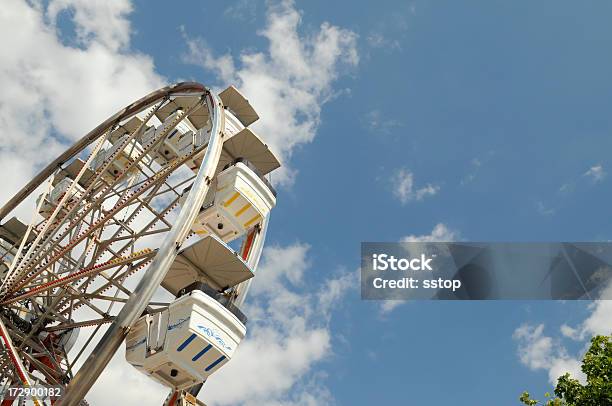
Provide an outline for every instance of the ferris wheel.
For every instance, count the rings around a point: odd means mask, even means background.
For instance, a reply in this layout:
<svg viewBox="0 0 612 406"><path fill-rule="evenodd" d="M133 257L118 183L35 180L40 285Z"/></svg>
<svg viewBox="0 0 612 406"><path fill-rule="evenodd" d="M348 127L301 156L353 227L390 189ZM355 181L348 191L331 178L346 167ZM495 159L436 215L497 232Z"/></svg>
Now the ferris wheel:
<svg viewBox="0 0 612 406"><path fill-rule="evenodd" d="M55 385L66 390L61 399L49 402L33 397L34 404L85 405L85 396L123 344L128 364L171 389L165 405L201 403L195 397L205 380L230 360L246 332L246 317L240 310L261 255L271 209L276 205L276 192L269 182L269 173L280 166L278 159L248 126L259 118L249 101L232 85L217 95L199 83L189 82L161 88L119 111L82 138L41 171L0 210L0 389L16 385L27 387ZM12 211L27 212L32 216L24 220L11 215ZM1 406L14 404L11 399L4 399Z"/></svg>

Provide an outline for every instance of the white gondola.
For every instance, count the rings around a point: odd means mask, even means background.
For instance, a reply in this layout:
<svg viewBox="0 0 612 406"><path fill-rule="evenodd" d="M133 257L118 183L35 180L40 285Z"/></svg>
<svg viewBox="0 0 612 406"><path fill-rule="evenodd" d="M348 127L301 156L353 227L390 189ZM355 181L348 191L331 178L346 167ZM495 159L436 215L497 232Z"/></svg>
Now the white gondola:
<svg viewBox="0 0 612 406"><path fill-rule="evenodd" d="M110 133L109 141L114 144L121 138L126 135L133 133L135 131L142 125L143 121L140 117L135 116L126 122L120 125L114 130ZM148 125L147 128L151 128Z"/></svg>
<svg viewBox="0 0 612 406"><path fill-rule="evenodd" d="M248 230L260 223L275 205L276 201L275 192L270 184L256 173L257 169L247 161L239 161L230 165L218 174L216 180L216 186L208 197L192 228L198 235L216 235L224 241L229 242L246 234Z"/></svg>
<svg viewBox="0 0 612 406"><path fill-rule="evenodd" d="M0 239L0 255L4 258L0 262L0 284L3 282L7 275L10 268L10 262L13 258L11 247L6 241Z"/></svg>
<svg viewBox="0 0 612 406"><path fill-rule="evenodd" d="M165 122L174 113L178 110L185 111L189 109L192 109L188 118L183 121L197 130L207 127L210 129L210 123L208 110L206 106L202 105L194 108L200 99L199 96L187 96L179 98L170 101L156 111L155 115L160 122Z"/></svg>
<svg viewBox="0 0 612 406"><path fill-rule="evenodd" d="M229 247L218 238L214 236L207 236L181 251L171 266L162 283L163 287L176 297L179 291L194 282L203 282L220 291L230 288L253 277L253 273L246 263Z"/></svg>
<svg viewBox="0 0 612 406"><path fill-rule="evenodd" d="M225 114L224 141L224 152L220 162L220 168L238 157L243 157L254 163L258 159L253 159L242 154L228 154L227 145L233 144L233 148L249 153L251 147L255 147L259 153L263 152L261 157L274 165L273 170L281 166L276 158L268 149L267 145L246 127L259 119L257 113L245 97L235 88L231 86L219 94L226 109ZM206 145L209 137L210 123L206 109L199 109L193 125L199 130L196 134L196 146ZM197 172L205 152L205 150L196 155L187 164L191 169ZM171 107L163 106L156 116L161 119L166 119L169 115L172 108L179 108L178 103L173 103ZM268 174L272 169L265 171L257 165L262 175Z"/></svg>
<svg viewBox="0 0 612 406"><path fill-rule="evenodd" d="M14 217L1 226L0 224L0 284L6 277L18 248L19 243L23 238L28 227L15 217ZM31 242L35 237L35 233L31 232L27 241Z"/></svg>
<svg viewBox="0 0 612 406"><path fill-rule="evenodd" d="M157 148L153 154L154 160L161 165L165 165L169 161L179 156L184 155L190 152L194 145L194 136L197 130L184 120L178 123L174 129L172 129ZM164 122L156 128L153 127L146 131L143 137L143 145L147 145L154 141L164 131L171 125L178 115L183 113L183 109L178 109L166 117Z"/></svg>
<svg viewBox="0 0 612 406"><path fill-rule="evenodd" d="M0 226L0 239L3 240L12 245L18 246L21 241L24 237L26 233L28 227L20 220L16 217L13 217ZM28 236L27 242L32 242L36 237L36 230L33 228Z"/></svg>
<svg viewBox="0 0 612 406"><path fill-rule="evenodd" d="M196 242L183 250L178 254L161 285L172 294L180 297L171 304L167 310L140 318L126 339L126 360L139 370L166 385L177 389L186 388L204 380L229 360L246 332L244 324L245 319L241 312L231 305L226 308L213 297L223 297L218 293L236 285L254 276L247 264L229 247L217 238L210 236ZM199 290L205 285L208 295ZM194 290L188 292L190 285Z"/></svg>
<svg viewBox="0 0 612 406"><path fill-rule="evenodd" d="M223 91L219 95L226 109L230 110L234 116L238 118L244 127L248 126L259 119L259 116L248 100L233 86L230 86Z"/></svg>
<svg viewBox="0 0 612 406"><path fill-rule="evenodd" d="M195 290L171 303L168 309L158 313L141 317L130 331L126 340L126 358L129 363L162 384L177 390L188 388L205 380L230 360L246 333L245 325L229 310L213 298L199 290Z"/></svg>
<svg viewBox="0 0 612 406"><path fill-rule="evenodd" d="M280 162L276 156L257 134L248 128L244 128L236 134L228 138L224 143L222 152L217 172L238 158L242 158L248 161L254 165L258 173L263 176L280 167Z"/></svg>
<svg viewBox="0 0 612 406"><path fill-rule="evenodd" d="M60 182L67 177L75 179L81 171L85 163L82 159L78 158L73 159L68 166L57 171L54 177L53 182L53 186L56 186ZM79 179L79 185L85 189L94 172L89 168L85 168L82 175Z"/></svg>
<svg viewBox="0 0 612 406"><path fill-rule="evenodd" d="M129 178L140 173L139 166L148 165L153 161L149 155L145 155L143 159L136 165L132 166L128 169L132 162L137 159L143 153L143 147L139 142L133 139L120 151L118 151L120 147L129 135L127 134L122 136L109 148L101 150L96 156L92 164L92 170L95 171L103 167L110 160L113 155L117 154L117 157L113 160L111 165L106 169L103 177L108 183L112 182L123 173L127 171L127 177Z"/></svg>
<svg viewBox="0 0 612 406"><path fill-rule="evenodd" d="M73 182L72 178L65 177L60 181L58 182L48 194L42 193L37 200L37 204L40 204L39 214L45 218L49 218L55 209L57 205L67 192ZM84 190L78 183L72 190L68 199L67 204L76 203ZM44 198L42 203L39 201Z"/></svg>
<svg viewBox="0 0 612 406"><path fill-rule="evenodd" d="M224 143L214 184L206 198L202 210L192 228L199 235L215 234L225 241L229 242L243 235L261 221L275 205L276 200L274 188L267 182L263 176L280 167L279 161L266 144L251 130L246 127L227 139ZM194 165L199 165L196 158Z"/></svg>

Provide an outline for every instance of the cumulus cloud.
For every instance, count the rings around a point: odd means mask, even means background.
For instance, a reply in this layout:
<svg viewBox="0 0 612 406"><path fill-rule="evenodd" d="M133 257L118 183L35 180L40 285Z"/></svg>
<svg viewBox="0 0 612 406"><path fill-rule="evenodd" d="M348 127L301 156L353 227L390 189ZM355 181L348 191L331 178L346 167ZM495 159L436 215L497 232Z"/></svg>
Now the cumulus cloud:
<svg viewBox="0 0 612 406"><path fill-rule="evenodd" d="M542 324L535 326L524 324L515 330L513 337L519 344L518 353L520 361L529 368L533 370L547 370L551 384L555 384L558 378L562 375L568 372L575 378L585 382L586 378L580 369L581 363L577 357L570 356L560 342L549 336L544 335L544 325Z"/></svg>
<svg viewBox="0 0 612 406"><path fill-rule="evenodd" d="M384 135L389 134L396 129L404 125L400 121L386 117L381 110L377 109L373 109L366 114L364 118L364 122L367 129L371 132Z"/></svg>
<svg viewBox="0 0 612 406"><path fill-rule="evenodd" d="M571 178L562 183L558 190L558 195L563 197L567 197L573 194L577 190L583 186L584 182L590 182L591 184L595 184L605 181L603 180L607 177L607 173L604 168L602 164L597 164L592 166L585 172L577 176Z"/></svg>
<svg viewBox="0 0 612 406"><path fill-rule="evenodd" d="M584 174L584 176L591 178L592 181L596 183L603 181L607 174L606 173L602 165L598 164L590 168Z"/></svg>
<svg viewBox="0 0 612 406"><path fill-rule="evenodd" d="M608 335L611 331L610 320L612 320L612 300L597 300L589 305L590 315L578 326L574 328L568 326L564 326L563 329L568 336L579 340L583 340L594 335ZM602 293L601 296L607 298L612 297L612 281Z"/></svg>
<svg viewBox="0 0 612 406"><path fill-rule="evenodd" d="M169 389L157 383L128 364L125 360L124 348L121 348L116 354L88 394L86 400L93 405L162 405L169 393Z"/></svg>
<svg viewBox="0 0 612 406"><path fill-rule="evenodd" d="M422 235L411 235L405 236L400 239L401 242L437 242L435 241L447 242L456 241L459 237L459 232L451 229L443 223L439 223L434 226L431 233ZM385 300L379 303L379 312L382 317L386 316L402 305L408 302L402 300Z"/></svg>
<svg viewBox="0 0 612 406"><path fill-rule="evenodd" d="M418 235L409 235L402 238L401 241L406 242L435 242L437 241L448 242L457 240L459 237L459 233L455 230L450 229L449 227L442 223L439 223L435 225L430 234Z"/></svg>
<svg viewBox="0 0 612 406"><path fill-rule="evenodd" d="M548 206L541 201L537 201L535 202L538 213L544 216L550 216L555 214L556 213L556 209Z"/></svg>
<svg viewBox="0 0 612 406"><path fill-rule="evenodd" d="M249 0L239 0L227 6L227 7L224 11L224 16L231 19L242 21L246 21L251 22L255 21L257 12L257 3Z"/></svg>
<svg viewBox="0 0 612 406"><path fill-rule="evenodd" d="M129 50L130 23L127 18L132 6L128 0L102 1L52 0L48 4L7 0L3 4L0 16L0 33L11 42L0 55L0 86L3 90L3 100L0 104L0 157L5 173L12 173L11 177L4 177L0 200L6 201L42 167L73 142L120 108L163 84L164 80L155 70L152 57ZM74 25L77 38L67 42L68 33L62 31L56 22L64 11Z"/></svg>
<svg viewBox="0 0 612 406"><path fill-rule="evenodd" d="M376 15L376 22L373 28L365 37L366 44L370 50L388 52L386 53L399 52L403 50L402 45L406 40L409 33L409 29L412 20L416 14L417 8L415 2L403 2L388 9L379 9L380 15ZM366 52L366 57L371 58L371 52Z"/></svg>
<svg viewBox="0 0 612 406"><path fill-rule="evenodd" d="M428 184L422 187L418 188L415 187L414 177L413 173L403 168L399 168L392 177L393 195L403 204L413 201L419 201L424 199L425 197L437 194L440 188L436 185Z"/></svg>
<svg viewBox="0 0 612 406"><path fill-rule="evenodd" d="M285 163L285 167L274 181L287 184L293 180L294 171L288 166L288 161L296 147L312 141L319 125L322 106L335 95L333 84L345 67L357 66L359 59L356 46L357 34L324 21L316 32L306 35L300 35L301 15L291 0L268 4L266 26L258 33L268 41L268 49L264 52L255 52L251 50L243 50L237 60L229 54L215 55L203 38L187 38L188 51L184 61L195 64L215 73L221 87L232 84L238 87L253 104L261 118L253 126Z"/></svg>
<svg viewBox="0 0 612 406"><path fill-rule="evenodd" d="M407 302L403 300L385 300L380 303L379 309L380 315L384 316L390 313L398 307L399 307Z"/></svg>
<svg viewBox="0 0 612 406"><path fill-rule="evenodd" d="M61 12L71 13L76 29L77 42L83 46L88 47L96 43L102 44L108 48L115 51L121 48L125 48L129 45L130 35L130 24L127 18L133 9L130 1L118 0L111 1L103 0L54 0L49 3L47 10L47 15L53 25Z"/></svg>
<svg viewBox="0 0 612 406"><path fill-rule="evenodd" d="M558 378L568 372L575 378L583 382L587 379L581 370L582 354L588 348L590 338L595 335L610 335L610 320L612 320L612 300L596 300L589 305L590 315L581 323L575 327L564 324L560 327L561 337L548 336L544 334L545 325L541 324L536 326L524 324L515 330L513 338L518 341L518 353L520 361L532 370L546 370L551 384L555 384ZM578 354L570 354L563 344L562 337L568 338L583 343L583 350ZM609 297L612 293L612 283L610 283L602 293L602 297Z"/></svg>
<svg viewBox="0 0 612 406"><path fill-rule="evenodd" d="M246 341L239 347L233 361L206 382L201 398L215 405L318 405L332 404L332 397L322 381L324 377L315 371L314 367L332 354L332 335L330 327L330 317L333 307L343 298L347 291L357 285L355 273L342 272L326 281L318 288L305 289L304 273L311 267L307 255L310 246L300 243L287 246L273 246L266 249L251 290L246 312L250 317L248 326L249 331Z"/></svg>
<svg viewBox="0 0 612 406"><path fill-rule="evenodd" d="M368 45L373 48L380 48L390 50L400 50L401 48L400 41L397 39L392 39L387 37L381 32L371 32L366 38Z"/></svg>

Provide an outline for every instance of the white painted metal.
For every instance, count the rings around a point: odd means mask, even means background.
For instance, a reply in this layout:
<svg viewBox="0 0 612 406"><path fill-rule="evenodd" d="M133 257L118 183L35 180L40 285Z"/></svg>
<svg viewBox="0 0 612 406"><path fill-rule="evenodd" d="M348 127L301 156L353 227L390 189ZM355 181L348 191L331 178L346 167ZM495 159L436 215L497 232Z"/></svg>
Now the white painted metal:
<svg viewBox="0 0 612 406"><path fill-rule="evenodd" d="M162 283L163 287L171 293L176 296L180 290L195 282L203 282L220 291L228 289L248 279L252 278L254 274L244 260L238 256L236 252L215 236L209 235L186 248L181 251L171 266Z"/></svg>
<svg viewBox="0 0 612 406"><path fill-rule="evenodd" d="M245 235L247 231L261 222L275 205L276 199L271 190L259 176L242 162L238 162L218 174L216 188L212 205L203 209L199 214L193 226L193 230L200 235L206 235L215 234L224 241L228 242Z"/></svg>
<svg viewBox="0 0 612 406"><path fill-rule="evenodd" d="M67 177L65 177L55 185L49 194L44 193L39 196L37 202L40 206L39 213L45 218L49 218L62 198L69 190L72 184L73 180ZM74 188L71 190L67 199L67 204L76 204L84 190L80 185L76 184Z"/></svg>
<svg viewBox="0 0 612 406"><path fill-rule="evenodd" d="M246 333L246 328L231 312L214 299L200 291L196 290L172 302L167 310L152 316L147 315L140 318L128 335L126 341L126 360L140 371L150 376L157 381L173 389L185 389L205 380L230 360Z"/></svg>
<svg viewBox="0 0 612 406"><path fill-rule="evenodd" d="M256 167L260 175L266 175L281 166L279 160L258 135L248 128L244 128L225 141L223 151L219 165L219 171L223 168L234 161L238 158L246 159Z"/></svg>
<svg viewBox="0 0 612 406"><path fill-rule="evenodd" d="M259 119L259 117L255 110L247 99L233 86L230 86L219 94L219 95L225 107L229 109L242 123L245 127L248 126Z"/></svg>
<svg viewBox="0 0 612 406"><path fill-rule="evenodd" d="M189 149L193 148L195 134L187 123L180 121L167 137L165 137L161 144L153 154L154 160L163 166L173 159L189 153ZM143 144L146 144L157 137L175 118L182 114L184 110L180 109L167 116L161 126L157 127L152 127L143 135Z"/></svg>
<svg viewBox="0 0 612 406"><path fill-rule="evenodd" d="M131 135L127 134L119 138L110 148L104 149L101 153L96 156L91 168L94 172L105 166L112 156L117 155L112 161L112 163L104 172L103 178L109 183L111 183L120 176L127 172L128 179L131 177L140 173L140 168L151 164L152 158L147 154L144 155L141 162L136 165L130 165L143 154L144 150L143 146L135 139L127 141L127 145L122 146Z"/></svg>

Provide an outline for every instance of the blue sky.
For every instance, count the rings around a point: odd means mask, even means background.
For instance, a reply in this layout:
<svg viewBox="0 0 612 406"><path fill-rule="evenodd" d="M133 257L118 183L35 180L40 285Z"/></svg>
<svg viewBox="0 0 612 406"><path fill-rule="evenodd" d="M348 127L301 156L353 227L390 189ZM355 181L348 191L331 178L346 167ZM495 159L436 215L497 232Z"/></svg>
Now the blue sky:
<svg viewBox="0 0 612 406"><path fill-rule="evenodd" d="M264 404L514 405L523 389L539 395L551 389L550 378L564 361L574 366L589 333L610 331L602 304L506 301L494 302L418 302L386 307L379 303L360 301L356 278L360 241L397 241L403 238L452 238L476 241L595 241L611 239L609 215L612 118L608 111L612 103L612 3L599 1L582 4L566 1L454 1L302 2L293 3L235 2L118 2L104 29L90 23L101 15L77 1L51 1L41 13L57 23L39 22L56 33L36 31L31 36L56 36L57 47L93 56L98 46L113 58L112 69L134 69L141 84L133 85L132 76L103 77L110 83L120 83L130 88L111 100L73 129L56 120L47 131L70 135L88 128L153 85L192 79L221 89L231 79L271 77L285 65L276 61L270 42L276 24L299 12L296 37L306 48L304 62L310 66L318 64L308 47L335 44L333 62L280 79L317 99L316 106L297 97L277 101L293 106L289 111L296 125L306 122L310 128L279 128L288 117L265 117L259 132L267 140L266 128L291 171L283 176L268 235L269 250L260 271L270 270L272 289L257 288L251 301L254 343L269 319L280 340L291 340L291 333L281 331L289 322L276 315L274 295L285 289L294 294L295 317L304 319L301 334L313 329L328 335L323 349L291 370L289 383L270 387L271 397L249 393L250 387L238 386L244 397L212 396L221 404L247 404L250 396ZM246 67L242 55L262 54L264 63ZM341 285L331 305L322 306L321 296ZM229 60L234 64L226 76L219 67ZM322 42L316 39L323 31L332 35ZM46 101L50 117L58 107ZM257 108L258 94L247 94ZM288 144L295 130L295 145ZM280 111L265 105L265 111Z"/></svg>
<svg viewBox="0 0 612 406"><path fill-rule="evenodd" d="M317 2L297 3L303 19L300 29L305 35L325 21L357 32L360 61L333 84L336 90L351 89L325 104L315 140L295 150L290 163L300 171L291 189L282 191L270 228L269 241L283 245L294 240L309 243L311 264L306 280L318 284L338 267L357 268L359 241L394 241L408 234L427 234L440 221L468 240L609 240L606 200L606 179L598 183L583 174L595 165L609 165L612 119L606 106L612 105L612 33L609 28L610 4L576 10L575 3L525 2L418 2L339 3ZM528 371L519 361L513 331L524 322L545 322L550 325L575 324L585 313L584 304L503 302L479 303L414 303L400 307L382 318L376 304L361 302L356 291L349 292L332 318L333 355L313 367L327 372L327 387L339 404L513 404L522 389L542 393L550 388L546 373ZM259 3L233 19L212 4L201 6L205 15L225 15L216 21L206 19L207 32L201 32L199 13L170 19L164 31L176 38L166 60L159 58L159 71L215 82L208 72L188 69L179 63L182 41L175 27L181 23L189 35L201 35L215 52L236 55L244 48L265 49L265 41L254 34L261 28L268 9ZM401 204L393 195L393 175L400 167L412 171L417 184L439 184L439 192L427 199ZM139 30L134 43L153 55L166 52L152 31ZM564 196L558 189L571 182L575 190ZM137 3L133 21L138 28L140 20ZM142 18L156 18L154 6Z"/></svg>

